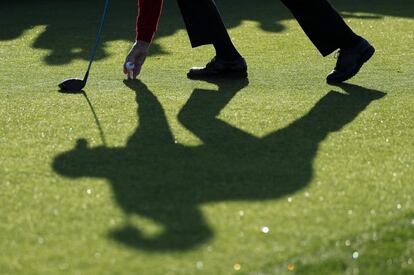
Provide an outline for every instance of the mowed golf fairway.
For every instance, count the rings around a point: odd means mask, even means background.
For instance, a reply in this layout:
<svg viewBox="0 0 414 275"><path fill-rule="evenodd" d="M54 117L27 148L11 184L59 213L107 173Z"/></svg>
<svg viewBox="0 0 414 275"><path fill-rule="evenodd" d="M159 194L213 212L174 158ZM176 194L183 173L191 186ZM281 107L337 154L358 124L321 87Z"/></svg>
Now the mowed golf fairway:
<svg viewBox="0 0 414 275"><path fill-rule="evenodd" d="M214 54L210 46L191 50L176 1L167 0L157 36L138 82L123 83L122 64L134 38L136 1L115 1L111 4L100 47L84 94L61 94L56 85L65 78L83 77L105 1L28 1L2 1L0 11L0 274L374 274L414 274L414 0L331 0L351 27L370 41L377 49L376 54L347 85L337 87L326 85L325 78L336 62L333 55L322 59L289 12L278 0L216 0L232 38L249 65L249 81L189 81L185 74L190 66L206 64Z"/></svg>

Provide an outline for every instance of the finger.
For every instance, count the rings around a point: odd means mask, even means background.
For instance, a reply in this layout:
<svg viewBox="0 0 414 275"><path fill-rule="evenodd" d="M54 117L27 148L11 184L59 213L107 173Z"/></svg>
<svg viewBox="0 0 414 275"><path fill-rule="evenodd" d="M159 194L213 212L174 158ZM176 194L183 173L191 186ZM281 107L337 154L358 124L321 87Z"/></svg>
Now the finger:
<svg viewBox="0 0 414 275"><path fill-rule="evenodd" d="M140 74L142 66L141 64L137 64L134 69L132 75L134 80L135 79L136 79L139 74Z"/></svg>
<svg viewBox="0 0 414 275"><path fill-rule="evenodd" d="M123 65L123 70L124 74L128 74L128 70L126 64L129 62L128 59L126 60L125 61Z"/></svg>
<svg viewBox="0 0 414 275"><path fill-rule="evenodd" d="M137 58L134 58L130 53L126 58L124 62L123 67L124 74L128 74L128 70L129 71L127 67L127 63L134 63L134 64L137 62L133 62L135 61L133 60Z"/></svg>
<svg viewBox="0 0 414 275"><path fill-rule="evenodd" d="M145 62L146 56L147 55L143 54L139 56L138 57L136 61L136 70L134 70L134 74L133 76L135 80L136 78L140 73Z"/></svg>

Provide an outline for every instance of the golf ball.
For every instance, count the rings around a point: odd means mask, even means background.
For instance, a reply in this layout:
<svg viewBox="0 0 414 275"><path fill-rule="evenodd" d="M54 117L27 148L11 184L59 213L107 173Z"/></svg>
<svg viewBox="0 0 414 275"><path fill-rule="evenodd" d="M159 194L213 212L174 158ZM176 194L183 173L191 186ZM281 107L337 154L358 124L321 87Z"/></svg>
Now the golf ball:
<svg viewBox="0 0 414 275"><path fill-rule="evenodd" d="M134 63L130 62L127 62L126 65L126 69L129 70L129 71L134 69L135 67Z"/></svg>

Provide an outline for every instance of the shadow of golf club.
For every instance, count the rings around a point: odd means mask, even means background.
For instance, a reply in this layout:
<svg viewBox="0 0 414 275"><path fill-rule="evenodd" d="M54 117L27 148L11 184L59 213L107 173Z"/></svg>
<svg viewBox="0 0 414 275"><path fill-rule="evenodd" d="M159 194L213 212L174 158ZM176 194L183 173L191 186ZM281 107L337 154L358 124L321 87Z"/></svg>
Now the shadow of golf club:
<svg viewBox="0 0 414 275"><path fill-rule="evenodd" d="M82 95L86 101L91 111L94 118L95 123L98 129L101 141L104 146L107 146L107 144L104 132L103 131L100 121L94 108L92 104L92 103L84 90L74 92L70 91L59 90L58 92L63 94Z"/></svg>

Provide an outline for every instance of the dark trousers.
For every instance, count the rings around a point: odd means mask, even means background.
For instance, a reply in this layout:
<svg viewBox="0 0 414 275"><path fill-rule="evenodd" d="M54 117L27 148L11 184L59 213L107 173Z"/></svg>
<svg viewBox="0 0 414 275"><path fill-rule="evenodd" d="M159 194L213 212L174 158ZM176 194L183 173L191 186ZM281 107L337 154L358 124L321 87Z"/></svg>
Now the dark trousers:
<svg viewBox="0 0 414 275"><path fill-rule="evenodd" d="M328 55L339 48L349 47L356 44L359 38L346 24L342 18L335 9L331 6L327 0L281 0L290 10L306 34L323 56ZM213 44L228 37L227 31L216 6L213 0L177 0L179 6L183 17L192 46L195 47L208 44Z"/></svg>

